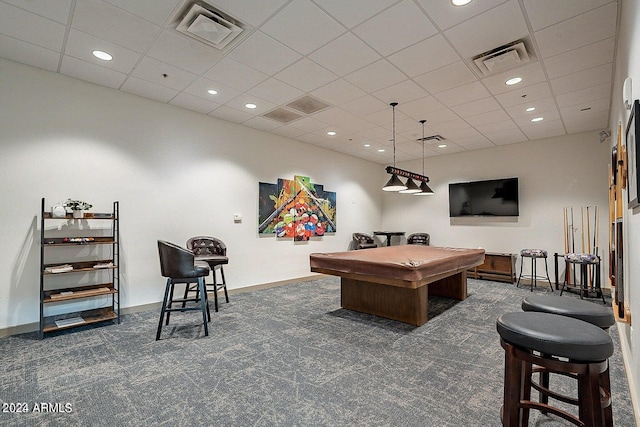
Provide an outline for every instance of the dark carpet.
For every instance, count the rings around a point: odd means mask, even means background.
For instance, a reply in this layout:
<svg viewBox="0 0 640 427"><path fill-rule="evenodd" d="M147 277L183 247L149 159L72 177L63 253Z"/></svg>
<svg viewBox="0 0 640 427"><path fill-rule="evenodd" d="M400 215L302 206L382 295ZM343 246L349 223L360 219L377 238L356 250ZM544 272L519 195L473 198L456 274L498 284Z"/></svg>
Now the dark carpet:
<svg viewBox="0 0 640 427"><path fill-rule="evenodd" d="M339 278L329 277L270 289L232 294L230 304L221 303L219 313L212 312L209 337L204 337L199 312L173 313L170 325L163 330L161 342L154 340L160 310L124 315L121 324L86 327L49 335L40 342L35 332L0 339L0 400L3 405L0 422L3 426L25 425L70 426L183 426L206 425L233 426L428 426L442 427L500 426L500 407L502 403L504 353L494 326L498 314L520 310L520 302L530 290L496 282L469 279L469 298L463 302L430 297L430 321L419 327L340 309ZM616 327L610 330L616 349L611 361L614 426L630 427L635 425ZM564 421L532 411L530 426L565 426ZM571 380L553 378L552 387L571 390ZM18 406L27 412L16 413Z"/></svg>

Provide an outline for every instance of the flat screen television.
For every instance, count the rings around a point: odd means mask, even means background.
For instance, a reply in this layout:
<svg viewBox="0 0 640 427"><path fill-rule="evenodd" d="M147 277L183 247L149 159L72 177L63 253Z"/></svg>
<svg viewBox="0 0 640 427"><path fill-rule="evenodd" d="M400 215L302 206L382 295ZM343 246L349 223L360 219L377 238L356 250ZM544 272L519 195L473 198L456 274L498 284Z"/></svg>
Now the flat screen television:
<svg viewBox="0 0 640 427"><path fill-rule="evenodd" d="M519 216L518 187L518 178L506 178L499 179L449 184L449 203L450 217L493 216Z"/></svg>

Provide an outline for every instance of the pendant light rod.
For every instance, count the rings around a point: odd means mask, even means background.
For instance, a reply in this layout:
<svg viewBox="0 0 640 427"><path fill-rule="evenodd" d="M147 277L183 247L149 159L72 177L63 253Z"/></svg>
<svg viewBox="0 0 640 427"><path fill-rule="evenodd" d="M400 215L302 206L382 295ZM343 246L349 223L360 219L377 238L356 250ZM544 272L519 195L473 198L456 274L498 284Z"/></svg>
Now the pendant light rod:
<svg viewBox="0 0 640 427"><path fill-rule="evenodd" d="M395 108L398 104L397 102L393 102L389 104L392 108L392 134L393 140L392 138L393 150L393 166L395 169L396 163L396 125L395 112Z"/></svg>
<svg viewBox="0 0 640 427"><path fill-rule="evenodd" d="M426 120L422 119L420 122L422 126L422 173L424 176L425 170L425 131L424 131ZM427 181L428 183L428 178Z"/></svg>

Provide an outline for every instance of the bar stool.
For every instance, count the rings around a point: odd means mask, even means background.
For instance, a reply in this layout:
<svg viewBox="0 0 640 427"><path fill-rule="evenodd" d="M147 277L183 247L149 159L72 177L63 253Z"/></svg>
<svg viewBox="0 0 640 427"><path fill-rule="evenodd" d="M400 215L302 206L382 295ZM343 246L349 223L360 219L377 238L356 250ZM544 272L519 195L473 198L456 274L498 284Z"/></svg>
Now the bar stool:
<svg viewBox="0 0 640 427"><path fill-rule="evenodd" d="M522 259L521 264L520 274L517 281L516 286L519 287L520 281L522 277L531 279L531 291L533 291L533 287L536 286L536 279L546 279L552 292L553 292L553 288L549 277L547 259L547 251L540 249L521 249L520 254ZM537 259L544 259L546 276L538 276L536 272ZM531 258L531 275L523 275L522 270L523 272L524 258Z"/></svg>
<svg viewBox="0 0 640 427"><path fill-rule="evenodd" d="M603 306L586 301L573 298L563 298L555 296L540 296L532 295L524 298L522 302L522 307L523 311L527 311L547 313L570 317L590 323L606 331L615 324L615 319L611 308ZM542 368L534 368L533 373L540 372L540 381L539 386L543 389L549 390L549 371ZM602 374L600 379L602 388L610 391L609 376L609 368L607 363L607 370ZM612 411L611 404L604 409L605 424L612 424ZM547 405L549 395L540 390L536 385L532 384L540 393L540 402Z"/></svg>
<svg viewBox="0 0 640 427"><path fill-rule="evenodd" d="M611 405L611 398L608 379L603 382L603 376L608 374L608 359L613 353L613 343L608 333L595 325L570 317L538 312L503 313L497 320L496 327L501 339L501 345L505 350L504 399L502 410L502 424L506 427L522 427L528 425L529 413L531 409L553 414L579 426L592 427L612 427L612 422L605 417L606 408ZM576 399L554 393L547 389L544 392L557 399L578 407L578 416L557 407L531 400L531 389L536 388L531 379L533 364L553 372L576 378L578 382L578 395Z"/></svg>
<svg viewBox="0 0 640 427"><path fill-rule="evenodd" d="M596 297L600 296L602 298L603 304L606 304L600 282L600 258L596 255L585 253L569 253L564 255L565 261L567 264L567 270L569 264L579 265L580 271L580 288L579 292L581 300L584 294L589 298L589 290L587 286L588 268L590 266L598 267L595 276L595 287ZM560 294L561 296L567 286L568 286L566 273L565 278L563 282Z"/></svg>

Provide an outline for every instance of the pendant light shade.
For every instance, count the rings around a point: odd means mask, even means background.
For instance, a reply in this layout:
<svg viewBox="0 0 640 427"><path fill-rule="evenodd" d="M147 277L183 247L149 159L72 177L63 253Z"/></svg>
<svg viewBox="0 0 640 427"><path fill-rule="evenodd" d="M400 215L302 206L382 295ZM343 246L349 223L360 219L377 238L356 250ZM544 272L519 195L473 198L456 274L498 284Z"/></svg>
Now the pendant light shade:
<svg viewBox="0 0 640 427"><path fill-rule="evenodd" d="M396 174L392 174L391 178L389 180L385 185L383 188L383 191L399 191L404 190L407 188L405 184L403 184Z"/></svg>
<svg viewBox="0 0 640 427"><path fill-rule="evenodd" d="M407 186L401 182L397 175L398 174L393 173L391 178L383 188L383 191L397 191L406 190ZM389 104L392 108L392 133L393 155L393 166L395 169L396 163L396 150L395 141L396 137L395 122L395 108L398 104L397 101Z"/></svg>
<svg viewBox="0 0 640 427"><path fill-rule="evenodd" d="M405 194L409 194L418 193L422 190L418 186L413 179L409 178L408 177L406 187L408 187L404 190L400 190L399 192Z"/></svg>
<svg viewBox="0 0 640 427"><path fill-rule="evenodd" d="M417 192L412 195L418 196L433 195L434 191L429 187L425 181L422 181L421 185L420 186L420 192Z"/></svg>

